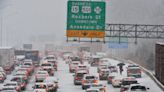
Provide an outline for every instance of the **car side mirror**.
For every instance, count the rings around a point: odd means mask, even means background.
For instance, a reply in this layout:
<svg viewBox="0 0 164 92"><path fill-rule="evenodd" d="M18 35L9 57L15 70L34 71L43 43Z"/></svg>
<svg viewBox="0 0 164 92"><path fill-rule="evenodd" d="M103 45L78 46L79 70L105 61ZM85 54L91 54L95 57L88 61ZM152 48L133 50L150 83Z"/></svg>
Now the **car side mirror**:
<svg viewBox="0 0 164 92"><path fill-rule="evenodd" d="M149 90L151 88L146 88Z"/></svg>
<svg viewBox="0 0 164 92"><path fill-rule="evenodd" d="M74 73L72 76L75 77Z"/></svg>

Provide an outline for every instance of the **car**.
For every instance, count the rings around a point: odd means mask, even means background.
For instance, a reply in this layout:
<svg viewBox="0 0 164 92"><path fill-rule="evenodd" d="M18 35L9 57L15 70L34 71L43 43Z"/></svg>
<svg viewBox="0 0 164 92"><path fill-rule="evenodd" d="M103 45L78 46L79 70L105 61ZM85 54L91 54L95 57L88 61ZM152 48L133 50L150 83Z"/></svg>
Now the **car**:
<svg viewBox="0 0 164 92"><path fill-rule="evenodd" d="M111 73L114 72L118 72L117 66L113 65L112 65L108 66L108 67Z"/></svg>
<svg viewBox="0 0 164 92"><path fill-rule="evenodd" d="M121 87L121 83L123 78L122 76L117 76L113 78L112 81L112 86L115 87Z"/></svg>
<svg viewBox="0 0 164 92"><path fill-rule="evenodd" d="M84 64L80 64L76 67L76 71L80 70L84 70L88 71L89 74L89 69L88 65Z"/></svg>
<svg viewBox="0 0 164 92"><path fill-rule="evenodd" d="M148 88L145 86L141 84L131 84L128 90L126 91L129 92L148 92L149 88Z"/></svg>
<svg viewBox="0 0 164 92"><path fill-rule="evenodd" d="M89 62L91 66L99 66L100 62L100 60L102 57L97 55L93 55L92 54L91 59Z"/></svg>
<svg viewBox="0 0 164 92"><path fill-rule="evenodd" d="M0 71L0 82L3 83L6 78Z"/></svg>
<svg viewBox="0 0 164 92"><path fill-rule="evenodd" d="M48 87L46 83L35 83L33 87L34 91L35 92L48 92Z"/></svg>
<svg viewBox="0 0 164 92"><path fill-rule="evenodd" d="M13 77L9 80L12 82L17 82L18 84L21 88L21 90L25 90L27 83L23 78L22 76L11 76Z"/></svg>
<svg viewBox="0 0 164 92"><path fill-rule="evenodd" d="M89 88L85 91L88 92L100 92L100 90L98 89L93 88Z"/></svg>
<svg viewBox="0 0 164 92"><path fill-rule="evenodd" d="M126 85L137 84L138 82L135 77L125 77L127 78L123 78L122 81L121 85L125 86Z"/></svg>
<svg viewBox="0 0 164 92"><path fill-rule="evenodd" d="M101 69L108 69L108 65L106 64L100 64L97 68L97 72L99 73Z"/></svg>
<svg viewBox="0 0 164 92"><path fill-rule="evenodd" d="M52 60L53 58L53 60L58 58L54 56L56 55L47 55L45 58L45 60Z"/></svg>
<svg viewBox="0 0 164 92"><path fill-rule="evenodd" d="M74 85L81 85L82 83L83 76L86 74L88 74L88 71L84 70L79 70L75 73L74 78Z"/></svg>
<svg viewBox="0 0 164 92"><path fill-rule="evenodd" d="M109 69L100 69L99 76L100 80L107 80L108 76L110 72Z"/></svg>
<svg viewBox="0 0 164 92"><path fill-rule="evenodd" d="M98 76L90 74L85 74L82 80L82 88L83 90L89 88L90 88L91 85L95 83L98 83L99 81L99 80Z"/></svg>
<svg viewBox="0 0 164 92"><path fill-rule="evenodd" d="M138 84L138 82L135 77L125 77L127 78L123 78L121 84L120 92L127 92L127 91L129 88L131 84Z"/></svg>
<svg viewBox="0 0 164 92"><path fill-rule="evenodd" d="M30 75L31 74L29 69L20 67L16 70L16 72L21 71L26 71L29 77Z"/></svg>
<svg viewBox="0 0 164 92"><path fill-rule="evenodd" d="M14 62L8 62L7 64L3 66L3 68L6 74L12 74L10 73L14 70L14 66L15 68Z"/></svg>
<svg viewBox="0 0 164 92"><path fill-rule="evenodd" d="M32 72L34 72L35 65L34 67L33 62L24 62L23 65L28 66L31 68Z"/></svg>
<svg viewBox="0 0 164 92"><path fill-rule="evenodd" d="M51 63L45 62L47 63L42 63L40 67L42 68L40 69L47 71L50 76L53 76L54 75L54 71L53 64Z"/></svg>
<svg viewBox="0 0 164 92"><path fill-rule="evenodd" d="M4 86L1 91L2 92L18 92L15 88L14 86L5 86L7 87Z"/></svg>
<svg viewBox="0 0 164 92"><path fill-rule="evenodd" d="M23 76L27 78L28 80L29 76L27 72L27 71L17 71L17 73L16 71L14 75L21 76Z"/></svg>
<svg viewBox="0 0 164 92"><path fill-rule="evenodd" d="M42 81L40 82L44 81L48 76L49 78L49 75L47 71L43 70L40 70L36 72L35 77L35 81L37 82L39 82Z"/></svg>
<svg viewBox="0 0 164 92"><path fill-rule="evenodd" d="M5 72L3 68L4 67L0 67L0 72Z"/></svg>
<svg viewBox="0 0 164 92"><path fill-rule="evenodd" d="M29 77L25 74L27 73L23 71L21 72L20 70L19 72L15 72L17 73L13 75L13 76L22 78L27 84L28 82Z"/></svg>
<svg viewBox="0 0 164 92"><path fill-rule="evenodd" d="M80 63L80 61L72 61L69 65L69 69L70 73L74 73L75 72L77 67Z"/></svg>
<svg viewBox="0 0 164 92"><path fill-rule="evenodd" d="M6 79L7 76L5 72L0 72L4 77Z"/></svg>
<svg viewBox="0 0 164 92"><path fill-rule="evenodd" d="M28 69L26 70L28 71L31 76L34 71L34 68L32 66L28 65L21 65L21 69L22 68Z"/></svg>
<svg viewBox="0 0 164 92"><path fill-rule="evenodd" d="M19 92L21 91L21 86L17 83L19 82L13 82L9 81L9 82L4 83L3 87L7 87L10 86L15 87L16 91Z"/></svg>
<svg viewBox="0 0 164 92"><path fill-rule="evenodd" d="M133 65L128 65L127 70L127 77L132 77L141 78L142 77L142 73L141 68L137 65L135 65L131 64Z"/></svg>
<svg viewBox="0 0 164 92"><path fill-rule="evenodd" d="M44 84L45 82L48 87L48 91L51 92L57 92L59 86L58 85L58 79L55 77L47 77L43 82Z"/></svg>
<svg viewBox="0 0 164 92"><path fill-rule="evenodd" d="M90 86L91 90L92 88L95 89L99 89L100 92L106 92L106 86L100 83L97 83Z"/></svg>
<svg viewBox="0 0 164 92"><path fill-rule="evenodd" d="M125 86L121 86L120 91L121 92L127 92L127 90L128 90L130 85L123 85Z"/></svg>
<svg viewBox="0 0 164 92"><path fill-rule="evenodd" d="M109 84L113 83L112 82L112 79L117 76L118 76L118 73L111 73L108 75L107 82Z"/></svg>
<svg viewBox="0 0 164 92"><path fill-rule="evenodd" d="M52 63L55 70L57 71L58 69L58 63L56 59L49 59L51 60L47 60L47 62Z"/></svg>

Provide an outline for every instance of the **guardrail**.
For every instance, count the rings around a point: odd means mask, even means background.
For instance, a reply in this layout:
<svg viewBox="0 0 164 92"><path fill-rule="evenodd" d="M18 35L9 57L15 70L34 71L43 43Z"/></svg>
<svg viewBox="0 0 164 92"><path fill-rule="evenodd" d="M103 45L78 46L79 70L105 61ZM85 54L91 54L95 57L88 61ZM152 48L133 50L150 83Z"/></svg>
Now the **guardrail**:
<svg viewBox="0 0 164 92"><path fill-rule="evenodd" d="M145 68L140 65L139 65L142 70L156 83L164 92L164 85L159 82L152 72ZM115 59L123 62L127 62L132 64L136 64L137 63L132 62L134 61L128 60L117 58L113 58ZM138 65L139 64L137 64L137 65Z"/></svg>

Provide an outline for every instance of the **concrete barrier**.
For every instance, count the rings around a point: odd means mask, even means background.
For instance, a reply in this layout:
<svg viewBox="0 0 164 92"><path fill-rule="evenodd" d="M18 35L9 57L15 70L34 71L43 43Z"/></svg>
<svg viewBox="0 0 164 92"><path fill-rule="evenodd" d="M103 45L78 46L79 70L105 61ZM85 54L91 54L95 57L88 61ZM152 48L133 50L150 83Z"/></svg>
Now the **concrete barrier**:
<svg viewBox="0 0 164 92"><path fill-rule="evenodd" d="M142 70L156 83L164 92L164 85L160 83L156 77L155 77L153 72L145 68L140 65L139 65ZM134 61L122 59L118 58L114 58L112 59L118 60L123 62L132 63L130 64L135 64L137 63L132 62ZM137 65L138 65L139 64L137 64Z"/></svg>

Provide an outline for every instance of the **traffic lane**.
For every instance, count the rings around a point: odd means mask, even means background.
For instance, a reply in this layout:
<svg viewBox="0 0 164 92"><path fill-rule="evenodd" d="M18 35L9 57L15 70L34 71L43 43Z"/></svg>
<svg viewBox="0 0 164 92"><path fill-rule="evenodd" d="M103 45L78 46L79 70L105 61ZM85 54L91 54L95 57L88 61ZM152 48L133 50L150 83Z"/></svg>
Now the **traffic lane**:
<svg viewBox="0 0 164 92"><path fill-rule="evenodd" d="M58 92L86 92L80 88L82 87L80 86L75 86L73 83L73 74L71 73L69 73L69 69L68 65L65 64L65 61L61 60L63 59L60 59L58 65L58 70L56 74L55 74L58 79L59 77L59 88Z"/></svg>
<svg viewBox="0 0 164 92"><path fill-rule="evenodd" d="M146 74L142 71L142 77L141 78L137 78L137 81L142 84L149 88L150 88L149 91L150 92L164 92L159 88L161 87L157 87L159 86ZM127 67L129 64L130 63L125 63L123 74L122 76L126 77L127 75Z"/></svg>
<svg viewBox="0 0 164 92"><path fill-rule="evenodd" d="M144 73L142 73L142 78L139 78L137 79L139 83L141 83L145 85L146 85L149 89L150 87L149 92L163 92L158 86L149 76Z"/></svg>
<svg viewBox="0 0 164 92"><path fill-rule="evenodd" d="M32 87L34 86L35 82L35 74L37 70L38 72L39 67L37 67L36 66L35 71L30 77L27 85L25 90L22 92L33 92L34 89Z"/></svg>
<svg viewBox="0 0 164 92"><path fill-rule="evenodd" d="M85 92L85 90L82 90L81 86L75 86L73 82L73 74L71 73L69 73L69 69L68 65L66 65L64 61L60 60L62 61L59 61L59 70L57 74L57 76L59 79L59 91L57 92ZM107 81L99 81L102 83L105 85L106 85L107 92L120 92L120 88L113 88L113 86L109 84L107 84ZM91 75L92 74L98 75L97 71L97 67L90 67L89 72L90 70Z"/></svg>
<svg viewBox="0 0 164 92"><path fill-rule="evenodd" d="M120 88L114 88L111 84L107 84L107 80L100 80L100 84L101 82L105 87L106 85L106 92L120 92ZM89 69L91 75L92 74L99 76L99 74L97 72L97 67L90 67L90 71Z"/></svg>

